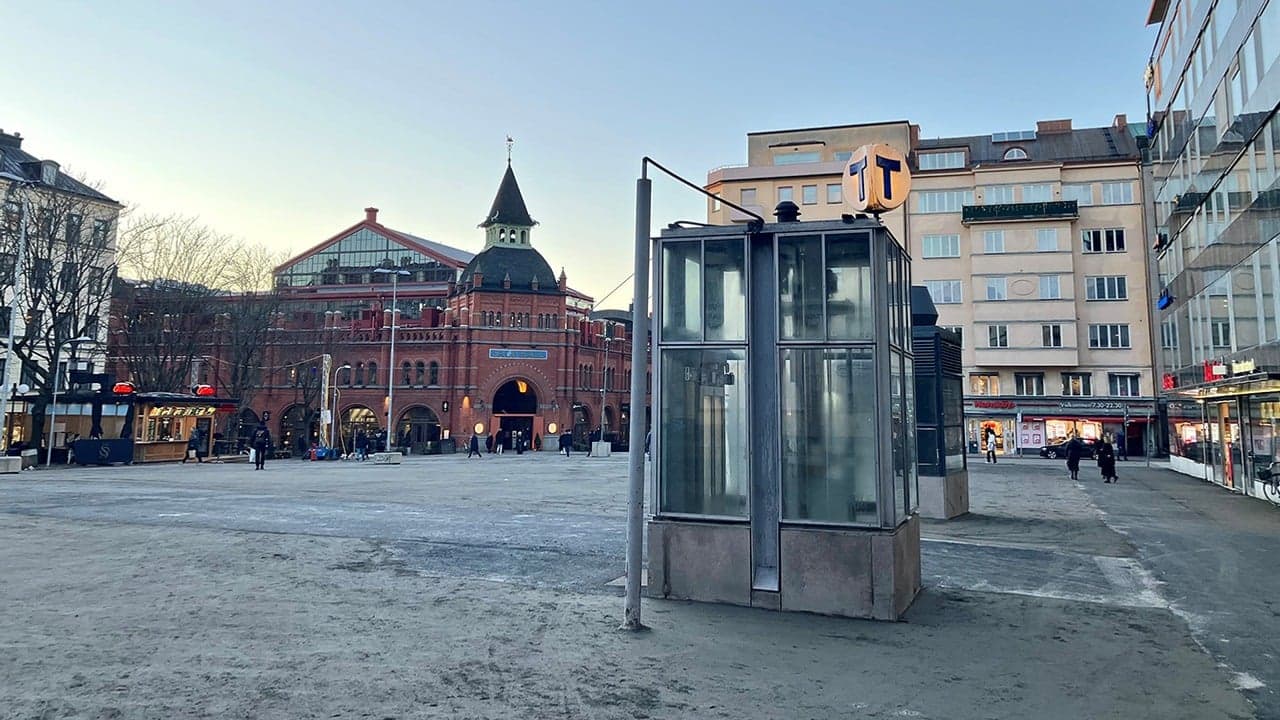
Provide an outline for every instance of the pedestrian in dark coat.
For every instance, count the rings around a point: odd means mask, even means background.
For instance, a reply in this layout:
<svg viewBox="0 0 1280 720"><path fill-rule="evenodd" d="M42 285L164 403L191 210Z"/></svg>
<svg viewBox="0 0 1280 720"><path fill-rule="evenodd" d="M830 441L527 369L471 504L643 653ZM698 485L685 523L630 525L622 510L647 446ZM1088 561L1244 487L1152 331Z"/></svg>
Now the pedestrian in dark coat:
<svg viewBox="0 0 1280 720"><path fill-rule="evenodd" d="M1078 475L1080 460L1083 453L1083 446L1078 437L1072 437L1067 444L1066 453L1066 463L1072 480L1078 480Z"/></svg>
<svg viewBox="0 0 1280 720"><path fill-rule="evenodd" d="M259 422L252 435L251 440L254 451L255 458L255 470L259 470L264 469L265 465L266 455L271 445L271 438L269 430L265 423Z"/></svg>
<svg viewBox="0 0 1280 720"><path fill-rule="evenodd" d="M363 461L367 458L368 444L368 437L363 429L359 429L356 433L353 445L354 445L355 456L358 461Z"/></svg>
<svg viewBox="0 0 1280 720"><path fill-rule="evenodd" d="M1124 432L1115 435L1115 452L1118 459L1128 461L1127 453L1126 438Z"/></svg>
<svg viewBox="0 0 1280 720"><path fill-rule="evenodd" d="M473 456L481 457L480 445L479 440L477 435L473 434L468 444L468 452L467 459Z"/></svg>
<svg viewBox="0 0 1280 720"><path fill-rule="evenodd" d="M200 429L196 428L192 432L187 444L187 452L183 455L182 463L185 464L190 456L194 455L198 462L203 462L201 447L203 438Z"/></svg>
<svg viewBox="0 0 1280 720"><path fill-rule="evenodd" d="M565 432L559 435L559 450L567 457L571 457L572 437L569 432Z"/></svg>
<svg viewBox="0 0 1280 720"><path fill-rule="evenodd" d="M1113 446L1108 440L1104 438L1097 448L1097 463L1101 474L1105 483L1113 483L1117 481L1116 472L1116 458Z"/></svg>

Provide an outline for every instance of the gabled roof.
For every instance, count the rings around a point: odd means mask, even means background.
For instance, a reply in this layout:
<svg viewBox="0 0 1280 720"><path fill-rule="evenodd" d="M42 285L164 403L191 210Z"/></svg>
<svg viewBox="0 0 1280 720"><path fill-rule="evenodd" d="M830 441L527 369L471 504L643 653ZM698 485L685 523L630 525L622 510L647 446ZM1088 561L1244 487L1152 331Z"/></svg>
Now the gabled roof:
<svg viewBox="0 0 1280 720"><path fill-rule="evenodd" d="M462 270L475 255L469 252L410 234L388 228L375 221L371 221L366 219L347 228L301 253L288 259L273 269L273 275L331 246L361 229L367 229L411 249L433 258L446 266Z"/></svg>
<svg viewBox="0 0 1280 720"><path fill-rule="evenodd" d="M537 224L530 216L510 163L509 163L488 215L479 227L487 227L499 224L531 227Z"/></svg>
<svg viewBox="0 0 1280 720"><path fill-rule="evenodd" d="M40 164L41 160L21 148L22 137L0 133L0 173L38 183L42 186ZM117 201L63 172L59 169L52 187L60 191L78 195L98 201L119 205Z"/></svg>

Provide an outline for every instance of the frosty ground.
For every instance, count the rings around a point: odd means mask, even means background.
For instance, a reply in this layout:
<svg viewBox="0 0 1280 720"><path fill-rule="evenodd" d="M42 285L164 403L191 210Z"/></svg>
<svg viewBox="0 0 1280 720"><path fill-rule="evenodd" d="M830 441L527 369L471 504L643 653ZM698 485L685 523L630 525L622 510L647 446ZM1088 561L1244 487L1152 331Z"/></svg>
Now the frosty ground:
<svg viewBox="0 0 1280 720"><path fill-rule="evenodd" d="M0 718L361 718L1106 718L1280 718L1276 638L1280 637L1280 510L1162 470L1122 463L1119 486L1070 482L1056 464L1028 461L972 466L973 515L924 525L924 590L903 623L879 623L675 602L645 601L646 634L620 633L626 460L567 458L547 453L466 459L460 456L413 458L399 467L279 460L260 473L241 463L29 471L0 483Z"/></svg>

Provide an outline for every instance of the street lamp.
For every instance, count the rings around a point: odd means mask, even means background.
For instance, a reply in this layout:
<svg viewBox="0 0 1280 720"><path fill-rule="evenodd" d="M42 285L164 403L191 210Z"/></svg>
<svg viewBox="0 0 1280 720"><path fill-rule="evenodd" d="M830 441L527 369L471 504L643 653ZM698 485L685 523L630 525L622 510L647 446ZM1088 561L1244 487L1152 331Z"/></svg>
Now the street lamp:
<svg viewBox="0 0 1280 720"><path fill-rule="evenodd" d="M46 458L46 468L50 467L53 449L54 431L56 422L57 400L61 373L59 365L59 356L62 346L72 346L74 356L74 347L79 344L95 342L94 338L84 336L70 339L56 345L51 370L54 375L53 398L52 398L48 436L48 444Z"/></svg>
<svg viewBox="0 0 1280 720"><path fill-rule="evenodd" d="M328 432L328 440L330 449L335 447L335 423L338 401L340 394L337 387L336 378L339 371L346 370L350 371L352 367L349 362L344 364L334 369L332 375L332 381L330 384L333 394L333 401L331 405Z"/></svg>
<svg viewBox="0 0 1280 720"><path fill-rule="evenodd" d="M396 306L397 300L397 284L399 276L411 276L409 271L399 268L386 266L377 268L372 272L383 275L390 275L393 287L391 315L391 327L388 369L388 389L386 417L386 438L384 446L384 452L390 452L393 440L394 429L392 425L393 399L395 364L395 344L398 310Z"/></svg>
<svg viewBox="0 0 1280 720"><path fill-rule="evenodd" d="M598 337L602 338L605 344L604 360L602 373L601 406L601 428L600 441L604 443L607 429L607 421L608 417L605 411L607 406L607 397L608 375L607 376L609 346L611 342L626 339L613 337L611 330L614 326L606 322L604 333L597 334Z"/></svg>
<svg viewBox="0 0 1280 720"><path fill-rule="evenodd" d="M3 376L0 380L0 384L8 385L14 358L15 329L21 304L19 298L25 281L24 270L27 242L27 230L30 205L27 193L21 193L19 232L13 276L14 290L12 299L10 303L7 339ZM8 199L14 190L30 188L38 184L24 178L1 172L0 177L10 182L5 194L4 208L0 208L0 213L7 209ZM0 435L3 439L4 448L7 453L9 443L8 412L0 414Z"/></svg>

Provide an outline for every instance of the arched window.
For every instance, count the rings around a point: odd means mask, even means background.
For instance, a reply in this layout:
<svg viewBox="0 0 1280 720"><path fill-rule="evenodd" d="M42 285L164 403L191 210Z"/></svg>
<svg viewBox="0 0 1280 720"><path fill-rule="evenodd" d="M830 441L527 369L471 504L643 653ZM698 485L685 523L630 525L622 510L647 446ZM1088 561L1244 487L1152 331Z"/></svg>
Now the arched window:
<svg viewBox="0 0 1280 720"><path fill-rule="evenodd" d="M336 383L339 385L350 386L352 382L352 369L349 364L344 363L345 367L346 368L340 367L337 374Z"/></svg>
<svg viewBox="0 0 1280 720"><path fill-rule="evenodd" d="M412 384L412 364L408 361L404 361L401 366L402 374L402 385L409 386Z"/></svg>
<svg viewBox="0 0 1280 720"><path fill-rule="evenodd" d="M1004 154L1003 159L1006 160L1018 160L1027 159L1028 157L1027 153L1021 148L1014 147L1007 150Z"/></svg>
<svg viewBox="0 0 1280 720"><path fill-rule="evenodd" d="M365 383L365 372L364 363L358 362L355 366L354 378L353 383L357 386L363 386Z"/></svg>
<svg viewBox="0 0 1280 720"><path fill-rule="evenodd" d="M425 384L425 365L423 361L418 361L415 366L416 372L417 384L420 386Z"/></svg>
<svg viewBox="0 0 1280 720"><path fill-rule="evenodd" d="M505 229L500 229L498 235L499 240L502 241L506 239L506 233Z"/></svg>
<svg viewBox="0 0 1280 720"><path fill-rule="evenodd" d="M527 243L527 231L521 229L520 234L520 243Z"/></svg>
<svg viewBox="0 0 1280 720"><path fill-rule="evenodd" d="M377 373L377 366L375 362L371 361L367 364L367 379L369 384L375 386L379 384Z"/></svg>
<svg viewBox="0 0 1280 720"><path fill-rule="evenodd" d="M428 384L431 386L435 386L439 385L439 371L440 367L438 362L432 360L429 367L429 373Z"/></svg>
<svg viewBox="0 0 1280 720"><path fill-rule="evenodd" d="M517 320L516 315L513 311L510 315L510 319L509 326L515 328L513 327L517 327Z"/></svg>

